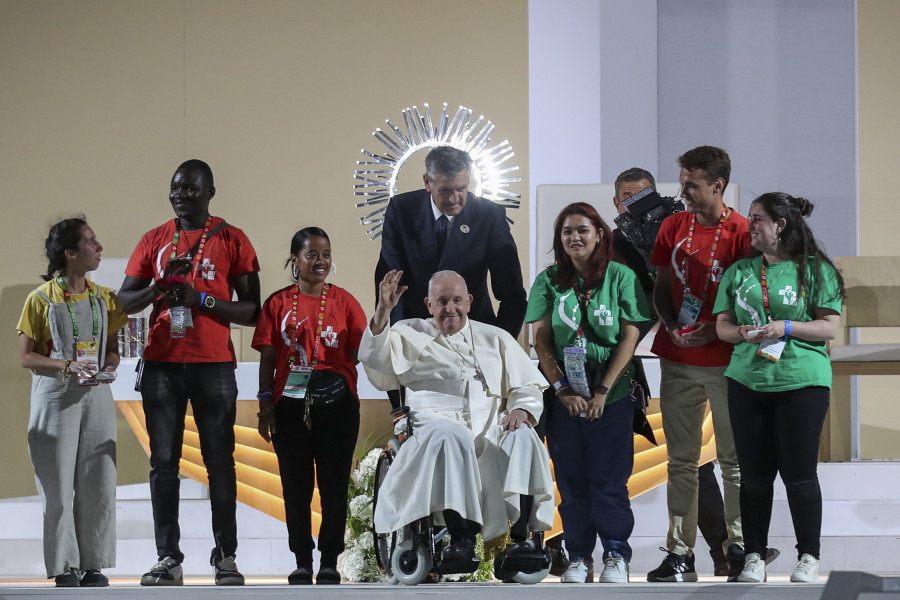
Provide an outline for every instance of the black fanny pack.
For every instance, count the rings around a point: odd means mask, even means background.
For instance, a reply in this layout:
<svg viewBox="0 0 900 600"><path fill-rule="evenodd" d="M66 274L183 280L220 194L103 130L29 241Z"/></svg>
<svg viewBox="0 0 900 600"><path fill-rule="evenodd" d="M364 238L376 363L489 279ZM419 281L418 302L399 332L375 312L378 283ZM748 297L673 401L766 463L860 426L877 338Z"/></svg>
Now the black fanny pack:
<svg viewBox="0 0 900 600"><path fill-rule="evenodd" d="M348 381L344 375L332 371L322 370L316 370L312 372L308 385L306 396L310 406L315 407L319 407L329 405L343 399L350 394L350 389Z"/></svg>

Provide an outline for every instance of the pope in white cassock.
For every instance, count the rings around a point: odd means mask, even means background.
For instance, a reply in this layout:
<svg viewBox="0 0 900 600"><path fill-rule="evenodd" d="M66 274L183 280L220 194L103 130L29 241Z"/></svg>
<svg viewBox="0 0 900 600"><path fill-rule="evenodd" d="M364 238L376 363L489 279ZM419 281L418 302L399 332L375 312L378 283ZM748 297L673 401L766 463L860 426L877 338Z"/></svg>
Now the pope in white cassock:
<svg viewBox="0 0 900 600"><path fill-rule="evenodd" d="M386 533L434 513L438 523L443 516L453 542L444 552L444 560L473 558L476 532L488 541L509 531L514 542L525 543L529 530L550 530L554 514L554 495L547 451L532 428L543 409L542 391L549 386L526 353L508 333L496 327L466 319L472 299L461 276L449 270L433 275L425 301L432 318L402 320L387 330L390 313L407 287L398 286L402 272L390 271L379 286L379 303L360 344L359 357L371 382L381 391L405 387L414 435L402 445L380 489L374 520L377 532Z"/></svg>

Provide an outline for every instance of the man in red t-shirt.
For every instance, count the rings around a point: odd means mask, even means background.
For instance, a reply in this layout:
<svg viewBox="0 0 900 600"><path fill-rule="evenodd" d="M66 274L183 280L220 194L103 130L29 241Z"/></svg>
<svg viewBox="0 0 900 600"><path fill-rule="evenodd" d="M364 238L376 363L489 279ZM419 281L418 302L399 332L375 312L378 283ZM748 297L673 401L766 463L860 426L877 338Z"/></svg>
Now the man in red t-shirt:
<svg viewBox="0 0 900 600"><path fill-rule="evenodd" d="M237 543L236 520L236 481L234 457L237 387L234 370L236 360L230 334L230 323L254 326L260 309L259 265L254 249L242 231L209 214L209 204L215 193L212 171L205 162L194 159L180 165L172 178L169 199L177 217L143 235L129 261L119 297L127 313L136 313L153 303L140 383L150 447L150 483L158 561L141 579L141 585L182 585L183 579L178 517L179 495L179 472L186 408L190 400L200 439L201 451L208 474L215 546L211 556L217 585L241 585L245 582L234 562ZM172 315L181 313L184 325L180 327Z"/></svg>
<svg viewBox="0 0 900 600"><path fill-rule="evenodd" d="M661 373L660 394L663 425L668 451L668 479L667 498L669 517L667 556L659 567L648 574L647 581L697 581L693 552L697 532L698 466L702 442L702 424L708 399L712 411L718 460L722 469L725 515L729 539L724 543L729 564L729 581L735 581L743 566L744 555L739 502L740 475L728 412L725 369L730 360L732 345L718 339L712 310L718 286L725 269L749 252L748 220L724 205L723 194L730 177L730 159L725 151L711 146L702 146L688 151L678 159L680 167L681 197L685 199L686 211L671 216L663 222L653 248L651 263L659 268L652 298L662 326L654 339L652 351L660 357Z"/></svg>

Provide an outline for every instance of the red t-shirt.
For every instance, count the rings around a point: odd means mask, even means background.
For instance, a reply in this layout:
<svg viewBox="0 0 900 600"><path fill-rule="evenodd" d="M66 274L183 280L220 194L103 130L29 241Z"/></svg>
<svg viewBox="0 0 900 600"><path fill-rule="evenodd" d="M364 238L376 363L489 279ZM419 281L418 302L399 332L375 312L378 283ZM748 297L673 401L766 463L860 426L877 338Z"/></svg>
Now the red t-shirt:
<svg viewBox="0 0 900 600"><path fill-rule="evenodd" d="M185 338L175 339L170 338L170 315L165 301L161 299L156 321L148 337L148 343L143 356L148 360L191 363L204 362L236 362L231 338L229 322L194 307L190 309L194 327L188 328ZM208 239L203 251L201 270L188 277L188 283L200 292L205 292L216 298L231 301L234 291L229 278L260 270L255 251L245 234L236 227L229 225ZM126 267L126 274L131 277L160 279L171 254L175 229L174 220L170 221L148 232L141 238ZM179 257L185 256L202 235L203 229L181 232L177 250ZM211 228L224 219L211 217Z"/></svg>
<svg viewBox="0 0 900 600"><path fill-rule="evenodd" d="M358 397L356 362L348 351L358 349L363 332L367 325L366 315L357 300L348 291L331 284L327 293L318 359L316 370L329 370L342 374L347 378L354 395ZM281 396L287 379L290 351L291 316L295 286L291 285L272 294L263 305L252 341L252 347L260 351L265 346L274 346L277 350L273 396L277 401ZM299 293L297 313L298 327L296 337L299 347L300 365L310 365L312 360L321 296L309 296Z"/></svg>
<svg viewBox="0 0 900 600"><path fill-rule="evenodd" d="M693 295L702 299L708 271L710 282L698 321L715 322L712 310L715 301L719 283L727 267L747 255L750 249L750 238L747 219L732 210L724 222L711 271L708 265L717 226L705 227L697 223L695 227L691 247L691 256L687 258L685 246L694 214L686 212L677 213L664 220L656 239L651 257L651 264L661 268L670 268L671 300L676 316L683 304L685 291L683 266L686 258L690 261L688 269L690 290ZM733 345L717 339L706 345L694 348L680 348L673 343L670 336L663 332L656 334L651 351L662 358L683 364L695 366L728 366Z"/></svg>

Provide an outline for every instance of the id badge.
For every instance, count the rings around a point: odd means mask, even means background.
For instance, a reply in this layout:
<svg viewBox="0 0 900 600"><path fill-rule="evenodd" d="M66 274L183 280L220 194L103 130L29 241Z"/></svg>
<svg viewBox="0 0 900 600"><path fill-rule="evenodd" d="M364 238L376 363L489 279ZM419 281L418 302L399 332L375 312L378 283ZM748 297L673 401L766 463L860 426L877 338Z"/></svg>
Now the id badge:
<svg viewBox="0 0 900 600"><path fill-rule="evenodd" d="M564 350L564 366L568 383L573 391L584 398L591 398L592 395L590 391L585 368L586 356L586 349L579 347L566 347Z"/></svg>
<svg viewBox="0 0 900 600"><path fill-rule="evenodd" d="M775 362L779 361L786 344L786 338L779 338L777 339L767 339L761 342L758 349L757 354Z"/></svg>
<svg viewBox="0 0 900 600"><path fill-rule="evenodd" d="M306 397L307 390L313 369L312 366L292 366L283 392L283 396L302 399Z"/></svg>
<svg viewBox="0 0 900 600"><path fill-rule="evenodd" d="M678 322L683 325L693 325L697 320L700 314L702 307L702 301L691 293L685 293L684 300L679 312L678 318Z"/></svg>
<svg viewBox="0 0 900 600"><path fill-rule="evenodd" d="M76 344L76 360L92 360L97 362L99 354L99 345L97 341L92 340L86 341L78 341ZM94 386L99 385L99 381L92 377L88 378L84 378L78 377L79 385L88 386Z"/></svg>

